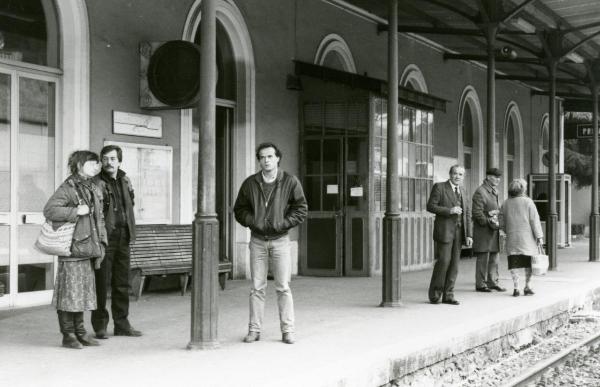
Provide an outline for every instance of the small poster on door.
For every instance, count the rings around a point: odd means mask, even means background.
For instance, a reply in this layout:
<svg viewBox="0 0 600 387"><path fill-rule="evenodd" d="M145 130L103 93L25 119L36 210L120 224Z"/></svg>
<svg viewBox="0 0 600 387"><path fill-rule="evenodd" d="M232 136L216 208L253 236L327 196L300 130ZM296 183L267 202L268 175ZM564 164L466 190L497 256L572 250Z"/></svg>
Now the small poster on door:
<svg viewBox="0 0 600 387"><path fill-rule="evenodd" d="M329 194L338 194L339 192L339 190L338 185L329 185L329 183L326 187L326 193Z"/></svg>
<svg viewBox="0 0 600 387"><path fill-rule="evenodd" d="M350 190L350 196L353 197L363 197L363 187L361 186L357 186L359 187L351 187Z"/></svg>

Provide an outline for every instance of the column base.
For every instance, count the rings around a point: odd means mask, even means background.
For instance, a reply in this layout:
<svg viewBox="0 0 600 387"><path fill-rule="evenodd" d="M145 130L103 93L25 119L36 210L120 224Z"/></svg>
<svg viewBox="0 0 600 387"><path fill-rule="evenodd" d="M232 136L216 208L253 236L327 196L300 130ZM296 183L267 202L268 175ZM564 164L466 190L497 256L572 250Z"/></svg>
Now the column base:
<svg viewBox="0 0 600 387"><path fill-rule="evenodd" d="M397 307L402 306L401 299L401 231L402 225L400 216L396 215L385 215L383 222L383 260L382 283L382 301L380 306L385 307Z"/></svg>
<svg viewBox="0 0 600 387"><path fill-rule="evenodd" d="M220 348L220 345L218 341L215 341L211 342L191 342L185 347L189 350L212 350Z"/></svg>
<svg viewBox="0 0 600 387"><path fill-rule="evenodd" d="M589 220L589 226L590 224L589 233L589 262L600 262L600 245L599 241L600 235L598 234L600 230L600 214L591 214Z"/></svg>
<svg viewBox="0 0 600 387"><path fill-rule="evenodd" d="M191 335L188 349L215 349L218 345L217 323L218 319L218 267L219 245L219 223L215 215L197 215L193 224L193 259L192 272L193 276L191 298Z"/></svg>
<svg viewBox="0 0 600 387"><path fill-rule="evenodd" d="M383 302L378 306L383 307L401 307L405 305L402 302L398 301L394 302Z"/></svg>

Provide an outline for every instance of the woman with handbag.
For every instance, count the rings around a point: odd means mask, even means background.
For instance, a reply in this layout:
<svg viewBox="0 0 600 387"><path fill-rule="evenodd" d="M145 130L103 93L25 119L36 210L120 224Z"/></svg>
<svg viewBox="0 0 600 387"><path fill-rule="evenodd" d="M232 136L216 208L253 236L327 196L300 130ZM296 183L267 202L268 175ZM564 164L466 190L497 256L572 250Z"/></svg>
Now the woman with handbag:
<svg viewBox="0 0 600 387"><path fill-rule="evenodd" d="M107 241L103 215L102 192L91 179L100 172L99 156L94 152L85 151L76 151L69 157L68 164L71 174L58 188L44 207L44 215L55 230L67 222L75 223L69 256L58 256L58 267L52 303L57 309L60 330L63 335L62 346L77 349L87 346L94 346L99 344L85 331L83 311L96 309L96 300L94 266L98 268L103 258Z"/></svg>
<svg viewBox="0 0 600 387"><path fill-rule="evenodd" d="M508 185L508 192L509 198L503 203L499 216L500 227L506 234L506 239L505 250L508 256L508 267L511 273L514 285L513 297L520 296L519 285L519 277L517 269L521 268L525 268L525 286L523 292L524 295L533 295L534 293L530 286L530 281L532 274L532 268L531 264L532 256L537 255L540 247L543 243L543 234L538 212L533 201L525 194L527 187L526 181L522 179L515 179Z"/></svg>

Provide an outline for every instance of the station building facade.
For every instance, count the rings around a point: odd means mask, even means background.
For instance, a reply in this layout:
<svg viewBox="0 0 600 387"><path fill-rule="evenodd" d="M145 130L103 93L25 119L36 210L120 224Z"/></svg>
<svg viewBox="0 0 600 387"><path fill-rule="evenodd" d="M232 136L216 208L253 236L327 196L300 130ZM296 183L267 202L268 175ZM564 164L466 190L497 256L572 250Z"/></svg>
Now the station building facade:
<svg viewBox="0 0 600 387"><path fill-rule="evenodd" d="M217 47L218 67L216 126L217 150L216 175L218 216L221 226L220 254L233 262L232 278L249 278L248 251L249 231L236 224L232 215L233 201L244 178L256 171L255 146L264 141L275 142L283 152L281 167L301 178L309 203L309 220L291 233L295 275L368 276L381 274L381 221L385 208L387 114L384 94L374 86L387 77L387 34L377 32L378 17L340 1L314 0L217 0ZM129 173L136 190L136 217L139 224L191 224L196 208L197 163L203 161L198 149L198 109L149 109L141 66L147 45L176 40L199 42L200 0L89 1L79 0L28 0L2 13L3 45L0 54L0 287L0 309L50 303L57 258L42 255L32 248L43 219L41 212L47 199L67 175L66 160L74 149L100 150L107 142L121 145L125 151L123 169ZM400 260L405 271L429 267L433 260L432 217L424 207L433 182L447 178L449 165L465 164L467 189L472 192L485 176L486 67L469 61L443 60L445 49L421 36L401 33L399 41L400 103L398 132L401 203L404 231ZM519 82L497 80L496 90L497 166L505 172L505 180L535 172L545 172L541 157L547 144L548 100Z"/></svg>

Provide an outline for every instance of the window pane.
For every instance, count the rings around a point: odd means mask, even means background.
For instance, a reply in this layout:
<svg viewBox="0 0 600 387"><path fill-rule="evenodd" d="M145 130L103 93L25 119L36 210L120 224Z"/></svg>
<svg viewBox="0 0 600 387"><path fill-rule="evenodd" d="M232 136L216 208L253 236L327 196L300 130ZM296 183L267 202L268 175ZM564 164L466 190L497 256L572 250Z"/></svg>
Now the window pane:
<svg viewBox="0 0 600 387"><path fill-rule="evenodd" d="M305 177L304 180L303 187L306 197L308 205L308 209L311 211L320 211L321 207L320 198L321 189L320 182L320 176L314 177Z"/></svg>
<svg viewBox="0 0 600 387"><path fill-rule="evenodd" d="M10 82L10 76L2 74L0 74L0 211L6 212L10 210L10 190L11 186L10 181L10 144L11 140L10 131L10 101L11 97Z"/></svg>
<svg viewBox="0 0 600 387"><path fill-rule="evenodd" d="M54 67L58 67L58 24L51 1L46 9L48 13L44 12L43 1L31 1L3 1L0 5L0 24L2 28L0 35L0 50L0 58Z"/></svg>
<svg viewBox="0 0 600 387"><path fill-rule="evenodd" d="M340 202L341 188L337 176L324 176L323 179L322 196L323 194L323 206L322 211L336 211L340 209Z"/></svg>
<svg viewBox="0 0 600 387"><path fill-rule="evenodd" d="M463 146L468 147L473 147L473 121L472 112L469 104L465 102L463 113L462 121L463 125L462 129L463 139Z"/></svg>
<svg viewBox="0 0 600 387"><path fill-rule="evenodd" d="M429 113L428 116L428 145L433 145L433 139L434 121L434 115L433 113Z"/></svg>
<svg viewBox="0 0 600 387"><path fill-rule="evenodd" d="M10 280L9 261L9 254L10 242L9 227L7 226L0 225L0 297L3 294L8 294L10 291L10 285L9 278Z"/></svg>
<svg viewBox="0 0 600 387"><path fill-rule="evenodd" d="M323 174L338 174L340 170L340 140L323 140Z"/></svg>
<svg viewBox="0 0 600 387"><path fill-rule="evenodd" d="M309 175L312 174L319 174L320 172L321 143L320 140L306 140L304 149L305 155L305 173Z"/></svg>
<svg viewBox="0 0 600 387"><path fill-rule="evenodd" d="M19 78L19 105L20 109L18 141L18 205L19 211L41 212L46 201L52 194L54 190L55 128L55 85L49 82L25 78Z"/></svg>

